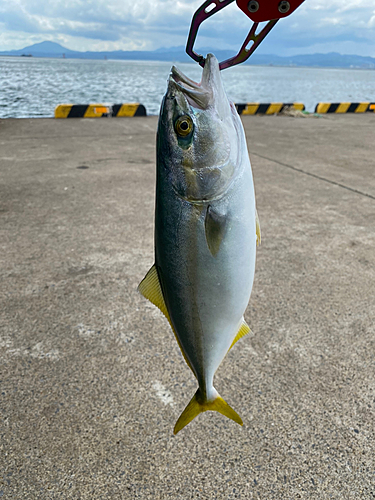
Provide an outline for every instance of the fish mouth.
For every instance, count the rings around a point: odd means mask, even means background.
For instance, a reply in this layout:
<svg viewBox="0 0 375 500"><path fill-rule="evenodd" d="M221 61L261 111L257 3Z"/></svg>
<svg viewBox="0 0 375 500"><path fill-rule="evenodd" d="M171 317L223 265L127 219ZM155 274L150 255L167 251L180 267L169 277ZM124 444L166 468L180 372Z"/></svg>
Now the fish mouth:
<svg viewBox="0 0 375 500"><path fill-rule="evenodd" d="M196 82L195 82L189 78L180 70L177 67L173 66L171 70L170 78L172 78L174 82L180 85L183 89L190 90L201 91L202 89L201 84Z"/></svg>
<svg viewBox="0 0 375 500"><path fill-rule="evenodd" d="M211 105L213 105L215 90L219 88L223 91L220 74L219 64L216 58L213 54L208 54L205 61L205 65L202 74L202 78L200 84L187 77L184 73L174 66L172 67L169 82L176 85L186 98L189 104L200 109L206 109Z"/></svg>

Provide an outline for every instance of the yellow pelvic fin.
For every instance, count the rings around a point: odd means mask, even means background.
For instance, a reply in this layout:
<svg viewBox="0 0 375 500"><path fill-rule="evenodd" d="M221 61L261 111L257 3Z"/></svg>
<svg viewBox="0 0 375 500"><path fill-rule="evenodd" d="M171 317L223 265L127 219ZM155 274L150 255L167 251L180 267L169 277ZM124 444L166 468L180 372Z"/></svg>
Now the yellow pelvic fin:
<svg viewBox="0 0 375 500"><path fill-rule="evenodd" d="M138 287L138 291L147 299L153 304L158 307L167 319L171 327L176 339L180 349L187 364L194 374L194 371L190 363L183 350L180 342L171 321L164 298L156 266L155 267L155 263L150 269L143 280L141 282Z"/></svg>
<svg viewBox="0 0 375 500"><path fill-rule="evenodd" d="M256 212L256 231L257 245L260 245L261 241L261 232L259 219L257 211Z"/></svg>
<svg viewBox="0 0 375 500"><path fill-rule="evenodd" d="M235 343L251 331L250 327L248 325L245 320L243 320L240 328L237 333L236 337L234 339L228 351L235 345Z"/></svg>
<svg viewBox="0 0 375 500"><path fill-rule="evenodd" d="M176 434L193 420L199 414L206 411L216 411L218 412L242 426L243 422L240 416L218 395L214 401L204 401L201 396L199 388L193 397L180 416L175 425L174 430L174 434Z"/></svg>

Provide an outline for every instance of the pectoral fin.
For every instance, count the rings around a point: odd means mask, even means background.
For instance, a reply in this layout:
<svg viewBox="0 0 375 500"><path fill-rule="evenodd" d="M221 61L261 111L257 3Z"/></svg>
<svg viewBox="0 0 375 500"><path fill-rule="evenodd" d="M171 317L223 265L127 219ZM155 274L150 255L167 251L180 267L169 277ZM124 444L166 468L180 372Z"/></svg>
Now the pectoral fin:
<svg viewBox="0 0 375 500"><path fill-rule="evenodd" d="M244 319L243 320L241 326L229 349L230 350L235 344L235 343L251 331L250 327L248 325Z"/></svg>
<svg viewBox="0 0 375 500"><path fill-rule="evenodd" d="M261 232L259 219L257 211L255 212L256 216L256 231L257 245L260 245L261 241Z"/></svg>
<svg viewBox="0 0 375 500"><path fill-rule="evenodd" d="M164 298L161 286L157 269L155 263L150 269L143 280L141 282L138 287L138 291L147 299L153 304L158 307L167 319L173 331L178 344L181 351L187 364L194 374L194 371L191 365L183 350L180 342L172 323Z"/></svg>
<svg viewBox="0 0 375 500"><path fill-rule="evenodd" d="M226 230L226 219L224 215L219 214L213 210L211 206L208 206L205 218L205 232L207 244L210 251L214 257L218 252Z"/></svg>

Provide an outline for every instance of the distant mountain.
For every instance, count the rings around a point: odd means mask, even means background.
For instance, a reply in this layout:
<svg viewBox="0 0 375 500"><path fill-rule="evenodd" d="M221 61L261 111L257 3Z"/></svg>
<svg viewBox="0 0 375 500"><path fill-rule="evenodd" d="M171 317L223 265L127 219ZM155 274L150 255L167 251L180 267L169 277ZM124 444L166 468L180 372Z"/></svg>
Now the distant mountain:
<svg viewBox="0 0 375 500"><path fill-rule="evenodd" d="M76 52L66 48L57 43L49 41L45 41L29 46L28 46L21 50L22 52L35 54L46 53L61 55L61 53L74 53Z"/></svg>
<svg viewBox="0 0 375 500"><path fill-rule="evenodd" d="M49 41L45 41L35 44L31 45L19 50L15 50L4 52L0 52L0 55L23 56L46 57L62 57L62 54L68 55L75 54L80 54L80 52L70 50L64 47L57 43Z"/></svg>
<svg viewBox="0 0 375 500"><path fill-rule="evenodd" d="M159 48L154 51L156 53L168 53L183 52L185 51L185 47L183 46L175 46L177 47L172 47L168 48L164 47Z"/></svg>
<svg viewBox="0 0 375 500"><path fill-rule="evenodd" d="M154 51L125 51L121 50L96 52L90 51L85 52L75 51L66 48L57 43L48 41L44 41L18 50L6 51L0 52L0 56L31 56L36 57L96 59L137 60L171 61L184 62L191 62L190 57L186 54L183 46L168 48L160 48ZM343 55L333 52L326 54L310 54L284 57L275 55L253 54L246 64L256 65L295 66L319 67L350 68L375 69L375 58L352 55ZM213 50L209 48L203 48L200 53L206 54L213 51L219 60L224 60L234 55L232 51L224 50Z"/></svg>

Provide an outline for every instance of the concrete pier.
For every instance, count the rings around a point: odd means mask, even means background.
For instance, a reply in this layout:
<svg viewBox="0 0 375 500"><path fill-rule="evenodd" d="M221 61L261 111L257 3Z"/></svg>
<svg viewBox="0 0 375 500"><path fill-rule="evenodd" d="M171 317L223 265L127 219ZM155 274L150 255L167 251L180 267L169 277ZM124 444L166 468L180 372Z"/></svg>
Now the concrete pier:
<svg viewBox="0 0 375 500"><path fill-rule="evenodd" d="M211 411L201 415L175 437L172 433L175 422L197 387L163 315L137 293L136 287L153 262L153 229L156 117L123 119L27 120L0 120L0 497L8 499L295 499L368 499L375 498L375 168L374 114L315 117L243 117L253 169L262 236L257 259L255 286L245 317L253 331L231 350L216 374L215 387L243 418L243 428Z"/></svg>

